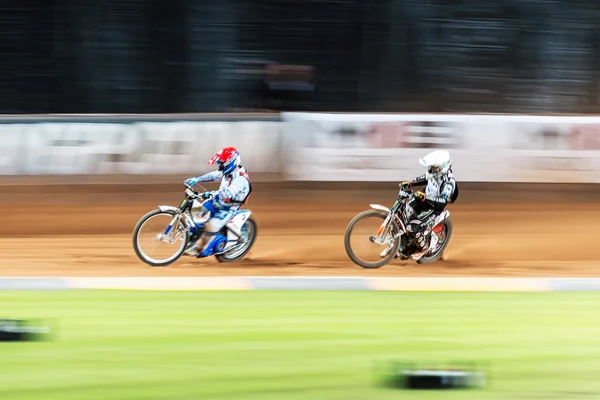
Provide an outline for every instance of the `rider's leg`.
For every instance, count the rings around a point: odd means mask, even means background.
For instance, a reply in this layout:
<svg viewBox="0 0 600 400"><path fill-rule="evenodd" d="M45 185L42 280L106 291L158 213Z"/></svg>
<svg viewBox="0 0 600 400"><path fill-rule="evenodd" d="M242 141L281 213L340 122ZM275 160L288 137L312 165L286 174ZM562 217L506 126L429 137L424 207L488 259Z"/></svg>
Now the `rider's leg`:
<svg viewBox="0 0 600 400"><path fill-rule="evenodd" d="M216 241L220 239L221 234L219 233L224 226L229 222L235 213L235 210L222 210L214 215L205 225L205 232L203 236L204 240L202 250L199 255L202 257L206 257L214 254L213 246Z"/></svg>
<svg viewBox="0 0 600 400"><path fill-rule="evenodd" d="M421 202L415 199L410 202L409 204L411 212L405 215L405 221L406 225L407 233L410 239L415 242L417 241L416 235L421 231L423 222L422 216L428 211L427 207Z"/></svg>
<svg viewBox="0 0 600 400"><path fill-rule="evenodd" d="M417 257L429 250L431 227L431 223L437 215L436 210L422 203L413 206L415 213L409 217L407 228L407 232L412 242L416 244L417 248L417 252L413 256Z"/></svg>
<svg viewBox="0 0 600 400"><path fill-rule="evenodd" d="M432 209L430 213L425 213L421 219L419 217L420 223L412 227L413 232L415 241L420 248L413 254L413 258L418 259L423 255L430 250L431 242L431 237L432 233L433 223L435 219L439 214L439 210Z"/></svg>
<svg viewBox="0 0 600 400"><path fill-rule="evenodd" d="M200 248L204 247L205 243L205 236L203 233L206 223L210 217L211 212L207 209L201 206L200 209L194 209L193 217L193 221L196 226L196 232L200 232L200 236L194 234L184 253L189 256L193 256L197 255Z"/></svg>
<svg viewBox="0 0 600 400"><path fill-rule="evenodd" d="M194 243L188 245L187 249L185 250L185 254L187 255L194 256L198 254L200 248L204 247L205 246L206 238L206 234L202 232L201 236L196 239Z"/></svg>
<svg viewBox="0 0 600 400"><path fill-rule="evenodd" d="M419 201L413 200L408 203L407 208L403 212L402 217L407 229L406 234L401 237L401 244L399 248L398 253L396 256L405 259L409 256L412 251L414 238L414 235L412 231L420 222L415 216L420 212L422 205Z"/></svg>

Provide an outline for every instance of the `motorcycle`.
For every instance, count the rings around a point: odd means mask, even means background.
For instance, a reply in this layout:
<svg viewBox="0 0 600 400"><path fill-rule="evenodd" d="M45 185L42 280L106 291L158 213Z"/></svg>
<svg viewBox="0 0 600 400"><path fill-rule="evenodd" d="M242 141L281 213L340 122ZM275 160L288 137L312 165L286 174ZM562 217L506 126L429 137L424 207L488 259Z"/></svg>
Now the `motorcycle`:
<svg viewBox="0 0 600 400"><path fill-rule="evenodd" d="M443 254L451 238L453 226L449 211L445 210L432 221L431 226L430 246L428 251L422 255L413 257L420 249L407 234L407 219L415 214L410 203L415 198L412 191L401 187L398 196L391 209L379 204L370 204L371 209L361 212L351 220L346 230L344 241L346 253L354 263L364 268L378 268L390 263L393 258L398 258L405 260L411 257L419 264L431 263L445 258ZM351 236L358 223L368 219L378 219L375 228L368 237L368 243L375 244L381 247L385 247L383 251L378 251L378 261L370 262L364 260L357 256L355 249L351 244ZM423 219L432 217L433 211L429 211L424 215L419 215Z"/></svg>
<svg viewBox="0 0 600 400"><path fill-rule="evenodd" d="M193 185L201 187L203 191L195 191L192 186L185 184L185 197L178 207L166 205L159 205L157 209L150 211L139 220L134 229L133 236L133 245L136 255L145 263L153 267L170 265L179 259L189 247L191 247L204 232L204 225L211 217L210 212L203 213L202 204L212 198L202 199L203 193L208 192L202 185ZM214 246L214 257L220 262L232 262L240 260L248 254L254 244L257 233L257 223L251 216L252 212L247 209L238 209L232 218L220 231L220 239ZM148 249L142 246L143 231L152 224L156 224L159 233L154 232L150 237L150 245L155 247L161 246L166 249L166 258L155 258L148 254Z"/></svg>

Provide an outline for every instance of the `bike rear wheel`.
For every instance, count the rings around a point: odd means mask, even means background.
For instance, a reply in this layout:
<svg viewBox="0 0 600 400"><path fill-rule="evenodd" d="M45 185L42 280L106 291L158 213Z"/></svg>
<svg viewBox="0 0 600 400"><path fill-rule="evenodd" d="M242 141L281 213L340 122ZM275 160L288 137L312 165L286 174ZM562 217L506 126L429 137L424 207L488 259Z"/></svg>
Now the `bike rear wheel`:
<svg viewBox="0 0 600 400"><path fill-rule="evenodd" d="M134 229L133 238L133 245L136 255L145 263L151 266L165 266L171 264L181 257L188 243L188 236L186 227L182 220L172 221L176 215L173 211L167 211L155 210L148 213L141 218ZM168 227L174 222L176 226Z"/></svg>
<svg viewBox="0 0 600 400"><path fill-rule="evenodd" d="M364 268L378 268L387 264L393 259L398 250L400 243L399 238L393 237L400 231L395 221L389 224L388 230L384 236L383 244L379 244L372 241L371 238L376 236L379 228L381 226L388 214L381 211L373 210L368 210L359 214L351 220L346 230L344 241L346 253L354 263ZM362 251L369 247L368 253L372 253L373 257L379 261L371 261L363 258ZM369 226L363 230L356 227L366 221ZM355 232L359 238L353 245L352 237ZM357 252L361 253L360 256Z"/></svg>
<svg viewBox="0 0 600 400"><path fill-rule="evenodd" d="M436 261L441 258L443 254L449 243L452 234L453 228L452 219L448 218L441 224L439 232L432 232L431 235L438 235L439 241L436 247L428 254L423 257L416 262L419 264L425 264L432 263Z"/></svg>
<svg viewBox="0 0 600 400"><path fill-rule="evenodd" d="M242 242L232 249L224 253L216 255L215 258L220 262L232 262L237 261L245 257L252 247L256 239L257 233L257 223L250 217L244 224L241 229L242 238L238 239Z"/></svg>

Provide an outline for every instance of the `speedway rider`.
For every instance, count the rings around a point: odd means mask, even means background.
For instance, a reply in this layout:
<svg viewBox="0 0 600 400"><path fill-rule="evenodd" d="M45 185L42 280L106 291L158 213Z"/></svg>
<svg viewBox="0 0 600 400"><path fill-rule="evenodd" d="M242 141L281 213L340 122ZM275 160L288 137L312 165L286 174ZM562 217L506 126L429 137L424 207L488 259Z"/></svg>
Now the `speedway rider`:
<svg viewBox="0 0 600 400"><path fill-rule="evenodd" d="M210 218L204 225L204 234L193 243L188 246L185 253L190 256L207 257L214 254L214 246L218 241L218 236L220 231L234 215L241 205L244 204L252 189L248 173L241 163L239 152L233 147L227 147L220 150L208 161L209 165L218 164L218 170L199 176L187 179L184 183L191 187L200 182L213 182L221 179L219 190L202 193L202 199L210 199L203 203L203 217L207 211L211 213ZM206 241L204 248L200 250Z"/></svg>
<svg viewBox="0 0 600 400"><path fill-rule="evenodd" d="M426 173L410 181L402 182L399 186L405 190L413 186L426 185L425 192L420 191L414 192L414 199L409 202L407 209L410 213L405 216L407 233L412 240L420 249L412 256L416 261L430 250L431 240L431 229L434 219L442 213L447 205L454 202L458 196L458 188L452 173L452 164L449 152L438 150L430 153L419 159L419 163L426 168ZM400 252L410 254L404 247Z"/></svg>

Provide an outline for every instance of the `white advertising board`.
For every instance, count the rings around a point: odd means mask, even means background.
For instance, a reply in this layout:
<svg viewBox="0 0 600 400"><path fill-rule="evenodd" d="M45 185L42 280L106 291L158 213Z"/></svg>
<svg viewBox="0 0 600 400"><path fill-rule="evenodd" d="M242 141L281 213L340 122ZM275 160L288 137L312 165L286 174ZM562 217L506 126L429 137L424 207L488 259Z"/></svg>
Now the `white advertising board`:
<svg viewBox="0 0 600 400"><path fill-rule="evenodd" d="M244 165L252 172L277 172L280 168L279 154L280 142L280 123L276 121L208 122L201 121L189 122L80 123L56 123L50 122L19 124L4 124L0 122L0 174L6 175L71 174L166 174L181 173L200 174L215 169L206 163L220 147L233 146L240 151Z"/></svg>
<svg viewBox="0 0 600 400"><path fill-rule="evenodd" d="M420 175L424 172L418 161L419 157L435 149L448 149L453 159L453 171L458 180L479 182L600 182L600 117L564 117L412 114L337 114L283 113L287 175L290 180L321 181L400 181Z"/></svg>

